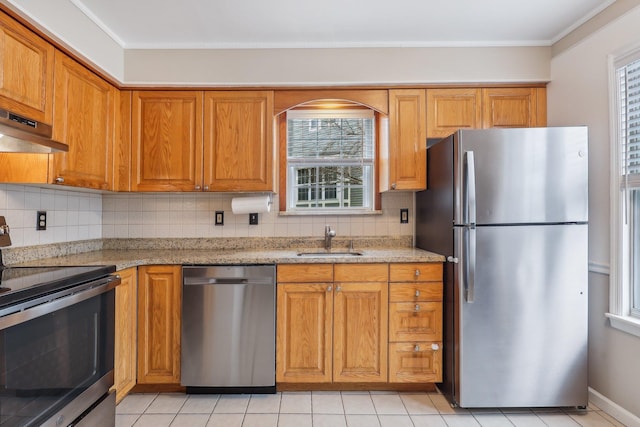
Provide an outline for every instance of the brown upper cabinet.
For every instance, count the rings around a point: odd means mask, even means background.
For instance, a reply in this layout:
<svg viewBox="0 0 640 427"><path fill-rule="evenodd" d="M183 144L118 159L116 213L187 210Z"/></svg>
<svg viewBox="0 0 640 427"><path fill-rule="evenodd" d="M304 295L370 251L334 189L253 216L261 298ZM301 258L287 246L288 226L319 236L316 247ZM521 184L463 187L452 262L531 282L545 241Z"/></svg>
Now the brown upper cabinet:
<svg viewBox="0 0 640 427"><path fill-rule="evenodd" d="M459 129L464 129L502 127L538 127L546 125L546 88L512 87L514 88L468 88L446 89L427 89L427 137L432 138L445 137Z"/></svg>
<svg viewBox="0 0 640 427"><path fill-rule="evenodd" d="M204 186L213 191L274 191L274 160L273 135L273 91L209 91L204 93Z"/></svg>
<svg viewBox="0 0 640 427"><path fill-rule="evenodd" d="M272 124L273 94L268 91L134 91L132 97L132 191L271 191L273 187L273 149Z"/></svg>
<svg viewBox="0 0 640 427"><path fill-rule="evenodd" d="M53 123L53 91L54 47L46 41L0 11L0 107L31 119L49 124Z"/></svg>
<svg viewBox="0 0 640 427"><path fill-rule="evenodd" d="M381 191L396 190L421 190L426 188L426 111L425 89L395 89L389 91L388 141L381 139L379 160L380 166L379 186Z"/></svg>
<svg viewBox="0 0 640 427"><path fill-rule="evenodd" d="M132 119L131 186L132 191L200 191L202 187L202 107L203 93L199 91L134 91L132 95Z"/></svg>
<svg viewBox="0 0 640 427"><path fill-rule="evenodd" d="M109 190L113 189L113 158L114 130L118 100L118 93L117 89L69 57L57 51L55 57L55 85L54 96L55 104L53 138L69 145L68 153L56 153L50 156L50 182L73 186Z"/></svg>

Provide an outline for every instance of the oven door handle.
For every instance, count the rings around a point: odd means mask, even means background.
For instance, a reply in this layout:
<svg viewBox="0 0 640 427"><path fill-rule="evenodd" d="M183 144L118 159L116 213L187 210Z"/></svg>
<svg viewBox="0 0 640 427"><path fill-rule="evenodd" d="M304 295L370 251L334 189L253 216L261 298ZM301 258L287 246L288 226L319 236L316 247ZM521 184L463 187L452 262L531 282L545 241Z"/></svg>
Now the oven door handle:
<svg viewBox="0 0 640 427"><path fill-rule="evenodd" d="M34 300L35 304L18 311L6 315L0 318L0 331L16 325L48 314L61 309L86 300L98 295L108 292L116 287L120 282L120 278L117 274L84 285L77 288L73 288L49 295L45 298L38 298Z"/></svg>

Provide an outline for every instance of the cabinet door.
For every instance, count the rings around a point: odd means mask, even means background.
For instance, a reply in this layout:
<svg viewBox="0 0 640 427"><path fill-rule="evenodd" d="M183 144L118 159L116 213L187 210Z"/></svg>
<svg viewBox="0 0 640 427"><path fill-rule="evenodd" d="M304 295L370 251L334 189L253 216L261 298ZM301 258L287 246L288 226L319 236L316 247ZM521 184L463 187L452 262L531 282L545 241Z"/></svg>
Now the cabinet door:
<svg viewBox="0 0 640 427"><path fill-rule="evenodd" d="M138 307L138 384L180 384L180 361L181 287L181 266L145 266L139 268Z"/></svg>
<svg viewBox="0 0 640 427"><path fill-rule="evenodd" d="M54 50L53 46L14 20L0 10L0 107L35 120L49 124L53 123L53 90Z"/></svg>
<svg viewBox="0 0 640 427"><path fill-rule="evenodd" d="M388 171L384 171L381 175L380 187L381 191L392 190L422 190L426 188L426 137L425 90L419 89L400 89L389 91L389 134L388 149L383 149L382 158L381 167L385 167L385 156L387 157Z"/></svg>
<svg viewBox="0 0 640 427"><path fill-rule="evenodd" d="M388 314L388 289L386 283L335 283L334 309L334 329L333 350L334 354L333 377L334 382L387 382Z"/></svg>
<svg viewBox="0 0 640 427"><path fill-rule="evenodd" d="M133 191L201 191L202 180L202 91L134 91L132 97L132 169L131 186Z"/></svg>
<svg viewBox="0 0 640 427"><path fill-rule="evenodd" d="M273 91L216 91L214 92L205 92L204 123L204 180L205 190L218 191L273 191L273 174L274 154L272 129L273 125Z"/></svg>
<svg viewBox="0 0 640 427"><path fill-rule="evenodd" d="M116 289L115 316L115 346L114 369L114 388L116 392L116 401L120 402L136 384L137 316L137 269L134 267L117 272L121 279L121 283Z"/></svg>
<svg viewBox="0 0 640 427"><path fill-rule="evenodd" d="M43 184L48 183L49 154L23 153L0 153L0 182L5 183L36 184Z"/></svg>
<svg viewBox="0 0 640 427"><path fill-rule="evenodd" d="M544 126L546 123L546 92L544 89L532 88L486 88L482 90L483 119L482 128L503 127L529 127ZM544 101L539 103L538 96L539 92Z"/></svg>
<svg viewBox="0 0 640 427"><path fill-rule="evenodd" d="M333 295L331 283L313 284L293 283L279 284L277 286L277 332L276 381L283 383L329 383L332 379L332 354L331 345L333 314Z"/></svg>
<svg viewBox="0 0 640 427"><path fill-rule="evenodd" d="M67 185L106 190L113 189L113 160L114 126L117 92L114 87L64 54L56 51L55 72L55 112L53 132L54 138L69 145L69 153L56 153L51 156L50 180Z"/></svg>
<svg viewBox="0 0 640 427"><path fill-rule="evenodd" d="M459 129L468 128L482 128L481 90L476 88L464 88L460 89L426 89L427 109L427 138L438 138L445 137L453 133Z"/></svg>

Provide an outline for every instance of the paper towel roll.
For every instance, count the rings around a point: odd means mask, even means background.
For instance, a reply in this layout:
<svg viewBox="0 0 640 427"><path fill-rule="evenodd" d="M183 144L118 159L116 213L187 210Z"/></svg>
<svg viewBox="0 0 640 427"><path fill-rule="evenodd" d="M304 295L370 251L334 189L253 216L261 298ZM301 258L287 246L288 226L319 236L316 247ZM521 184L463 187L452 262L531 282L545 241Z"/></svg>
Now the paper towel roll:
<svg viewBox="0 0 640 427"><path fill-rule="evenodd" d="M231 203L232 211L235 214L262 213L270 211L271 203L271 197L268 195L264 196L233 198Z"/></svg>

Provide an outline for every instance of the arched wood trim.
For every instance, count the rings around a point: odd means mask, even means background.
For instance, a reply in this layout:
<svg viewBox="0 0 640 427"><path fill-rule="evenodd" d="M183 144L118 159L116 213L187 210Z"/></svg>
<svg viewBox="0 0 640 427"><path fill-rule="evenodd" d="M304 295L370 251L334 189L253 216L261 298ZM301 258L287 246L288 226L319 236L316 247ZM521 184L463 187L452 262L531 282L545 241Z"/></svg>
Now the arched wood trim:
<svg viewBox="0 0 640 427"><path fill-rule="evenodd" d="M348 101L365 106L383 114L388 114L388 91L383 89L374 89L370 90L276 90L274 93L274 117L285 111L309 102L321 100L328 100Z"/></svg>

